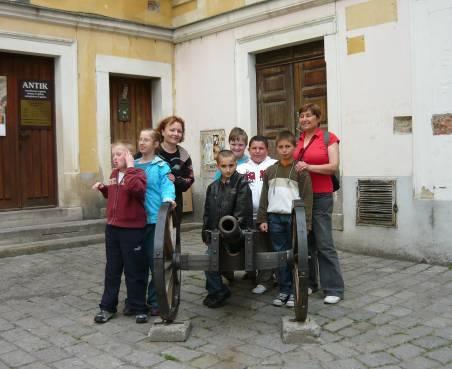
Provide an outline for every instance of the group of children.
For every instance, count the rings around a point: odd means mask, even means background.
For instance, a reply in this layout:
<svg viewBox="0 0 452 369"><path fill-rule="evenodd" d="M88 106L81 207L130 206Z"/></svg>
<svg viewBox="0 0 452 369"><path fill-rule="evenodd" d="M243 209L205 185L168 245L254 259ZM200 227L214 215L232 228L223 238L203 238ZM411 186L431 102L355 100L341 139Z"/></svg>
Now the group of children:
<svg viewBox="0 0 452 369"><path fill-rule="evenodd" d="M203 242L210 246L209 233L217 228L219 220L226 215L234 215L242 229L258 228L261 232L268 232L274 251L285 251L292 247L291 236L292 232L291 217L293 200L303 198L305 205L307 230L311 229L313 195L310 176L306 171L298 172L294 169L295 163L293 156L296 145L295 135L288 131L281 131L276 138L276 150L279 157L278 162L268 156L268 139L263 136L255 136L250 139L248 150L251 158L243 159L248 140L246 132L236 126L231 132L229 139L231 150L221 150L216 159L218 169L215 180L207 187L203 220ZM222 307L231 295L229 288L223 283L220 272L205 272L207 295L202 304L210 308ZM294 307L294 300L291 271L287 265L278 269L279 293L273 301L273 305ZM257 284L252 293L264 293L268 288L274 271L268 270L257 271ZM226 249L230 254L239 251Z"/></svg>
<svg viewBox="0 0 452 369"><path fill-rule="evenodd" d="M162 138L158 130L145 129L140 132L139 145L140 158L134 160L129 146L119 142L112 145L112 158L114 169L107 184L97 182L92 188L100 191L107 200L106 252L105 284L99 311L94 317L95 323L105 323L116 314L122 274L124 270L127 293L123 315L134 315L137 323L148 322L148 313L158 316L158 305L152 279L148 282L150 269L152 275L155 225L159 208L163 202L169 202L176 208L175 178L167 162L158 155ZM292 201L301 197L305 203L307 229L311 229L312 190L309 173L295 171L293 155L296 145L294 134L288 131L280 132L276 140L276 148L279 158L278 162L268 156L268 139L263 136L253 136L248 145L249 158L244 154L249 140L246 132L236 126L229 135L230 150L221 150L216 157L218 171L213 182L207 188L203 220L202 238L206 245L210 244L210 231L217 229L220 218L225 215L235 216L242 229L258 229L263 232L268 232L274 251L288 250L291 246L291 223ZM211 309L224 305L231 294L218 272L206 272L206 287L208 294L202 303ZM287 265L277 270L280 292L273 302L275 306L293 306L294 302L291 272ZM257 284L252 293L264 293L269 287L273 271L257 271ZM239 249L227 249L228 253L237 253Z"/></svg>

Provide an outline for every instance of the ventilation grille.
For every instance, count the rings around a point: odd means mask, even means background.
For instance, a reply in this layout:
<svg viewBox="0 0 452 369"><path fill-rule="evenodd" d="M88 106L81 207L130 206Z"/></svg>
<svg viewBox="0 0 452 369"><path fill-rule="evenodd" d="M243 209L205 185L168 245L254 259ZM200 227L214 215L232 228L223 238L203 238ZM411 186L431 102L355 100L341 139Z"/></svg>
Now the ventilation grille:
<svg viewBox="0 0 452 369"><path fill-rule="evenodd" d="M396 196L396 180L377 180L359 179L357 187L357 197L356 220L356 224L361 225L370 225L390 227L396 227L396 215L397 211Z"/></svg>

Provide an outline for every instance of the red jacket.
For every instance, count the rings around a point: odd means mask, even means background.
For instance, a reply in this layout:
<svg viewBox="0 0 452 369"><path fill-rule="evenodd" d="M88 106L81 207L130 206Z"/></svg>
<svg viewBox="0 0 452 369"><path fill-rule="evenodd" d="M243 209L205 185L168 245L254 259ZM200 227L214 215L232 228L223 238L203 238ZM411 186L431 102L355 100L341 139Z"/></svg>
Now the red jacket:
<svg viewBox="0 0 452 369"><path fill-rule="evenodd" d="M107 223L118 227L127 228L143 228L146 224L146 215L144 205L144 201L146 186L146 178L143 170L135 168L127 168L121 182L117 184L119 169L114 169L110 177L109 184L101 186L99 190L107 200Z"/></svg>

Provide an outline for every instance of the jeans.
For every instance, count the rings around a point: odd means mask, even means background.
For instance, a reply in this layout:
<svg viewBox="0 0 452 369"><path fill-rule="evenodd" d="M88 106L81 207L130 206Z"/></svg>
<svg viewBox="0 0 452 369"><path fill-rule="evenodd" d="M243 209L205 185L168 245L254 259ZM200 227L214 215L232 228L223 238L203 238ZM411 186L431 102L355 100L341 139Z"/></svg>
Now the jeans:
<svg viewBox="0 0 452 369"><path fill-rule="evenodd" d="M207 271L205 272L206 280L206 288L209 297L219 297L224 295L228 293L229 289L224 285L220 272L214 271ZM209 247L206 253L210 255L210 249Z"/></svg>
<svg viewBox="0 0 452 369"><path fill-rule="evenodd" d="M291 249L292 245L292 222L290 214L284 214L268 213L268 230L272 245L274 251L285 251ZM279 288L281 293L289 294L293 294L292 277L292 272L287 264L278 269Z"/></svg>
<svg viewBox="0 0 452 369"><path fill-rule="evenodd" d="M105 230L106 246L106 260L104 290L100 305L101 309L114 313L117 311L118 297L121 281L122 272L124 271L127 290L127 296L126 303L133 312L140 313L148 312L145 303L147 262L145 257L143 245L144 228L123 228L107 225Z"/></svg>
<svg viewBox="0 0 452 369"><path fill-rule="evenodd" d="M147 304L154 308L158 307L157 297L153 281L153 270L154 266L153 263L154 241L155 230L156 224L147 224L145 230L144 244L145 246L146 255L149 267L146 274L146 280L149 281L147 288ZM149 278L149 269L151 273Z"/></svg>
<svg viewBox="0 0 452 369"><path fill-rule="evenodd" d="M318 289L317 274L317 270L320 278L320 284L326 296L338 296L343 298L344 292L344 283L337 253L334 244L332 233L332 221L333 201L332 194L314 194L312 218L312 230L308 238L308 242L309 252L311 257L309 261L309 279L310 287L314 290Z"/></svg>

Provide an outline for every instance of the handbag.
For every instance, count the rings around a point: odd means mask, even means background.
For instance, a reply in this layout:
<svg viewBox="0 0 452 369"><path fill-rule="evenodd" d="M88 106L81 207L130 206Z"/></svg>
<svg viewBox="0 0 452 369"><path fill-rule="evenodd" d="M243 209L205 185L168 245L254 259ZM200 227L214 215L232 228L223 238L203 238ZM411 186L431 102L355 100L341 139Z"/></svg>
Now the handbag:
<svg viewBox="0 0 452 369"><path fill-rule="evenodd" d="M339 177L335 175L337 174L333 174L332 176L331 174L331 178L333 186L333 192L335 192L340 189L340 182L338 178ZM329 134L329 132L328 131L324 131L323 134L324 142L325 146L327 149L327 155L328 153Z"/></svg>

